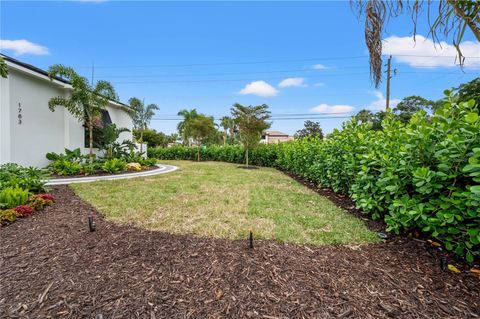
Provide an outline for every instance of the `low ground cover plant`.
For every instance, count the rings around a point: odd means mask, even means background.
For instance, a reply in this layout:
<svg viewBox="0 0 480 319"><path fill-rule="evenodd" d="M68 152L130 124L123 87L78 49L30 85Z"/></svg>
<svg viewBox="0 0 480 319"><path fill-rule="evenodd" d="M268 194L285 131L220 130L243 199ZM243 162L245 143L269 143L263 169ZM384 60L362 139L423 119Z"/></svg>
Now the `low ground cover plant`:
<svg viewBox="0 0 480 319"><path fill-rule="evenodd" d="M325 140L307 138L276 145L261 145L250 154L250 162L255 165L275 167L299 175L320 185L350 196L355 200L357 206L374 219L383 219L391 232L417 230L443 243L446 249L466 258L470 262L480 255L480 120L475 101L460 101L448 91L443 105L432 114L421 111L415 114L408 123L403 123L390 114L382 121L382 130L373 130L370 123L362 123L353 119L345 123L341 130L336 130ZM201 150L201 159L243 163L244 150L241 145L224 146L212 146ZM196 148L175 146L171 148L157 148L149 150L149 155L160 159L174 159L195 160Z"/></svg>

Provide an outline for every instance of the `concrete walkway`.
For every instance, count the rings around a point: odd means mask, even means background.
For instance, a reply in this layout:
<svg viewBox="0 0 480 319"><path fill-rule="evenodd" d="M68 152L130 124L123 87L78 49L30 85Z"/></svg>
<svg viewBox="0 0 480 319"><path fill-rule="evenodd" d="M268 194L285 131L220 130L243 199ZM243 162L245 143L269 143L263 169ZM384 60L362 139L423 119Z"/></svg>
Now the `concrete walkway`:
<svg viewBox="0 0 480 319"><path fill-rule="evenodd" d="M51 179L45 184L48 186L57 185L61 185L75 183L81 183L98 181L103 180L130 179L128 178L143 177L152 176L172 172L178 169L178 167L171 165L161 164L157 164L158 168L151 170L132 173L114 175L96 176L92 176L69 178Z"/></svg>

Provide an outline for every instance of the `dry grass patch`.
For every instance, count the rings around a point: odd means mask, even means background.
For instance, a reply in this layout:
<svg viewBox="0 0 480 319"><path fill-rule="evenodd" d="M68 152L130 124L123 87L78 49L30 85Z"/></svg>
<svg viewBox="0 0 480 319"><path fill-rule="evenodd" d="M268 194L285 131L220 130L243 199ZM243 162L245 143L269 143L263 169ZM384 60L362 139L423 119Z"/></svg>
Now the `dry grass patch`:
<svg viewBox="0 0 480 319"><path fill-rule="evenodd" d="M177 165L180 169L172 173L150 177L76 184L71 185L77 194L92 204L109 219L124 223L131 223L150 229L178 233L234 239L245 238L251 229L258 238L314 245L376 242L377 238L362 222L325 199L277 170L269 168L261 168L257 170L239 170L235 164L212 162L167 161L168 164Z"/></svg>

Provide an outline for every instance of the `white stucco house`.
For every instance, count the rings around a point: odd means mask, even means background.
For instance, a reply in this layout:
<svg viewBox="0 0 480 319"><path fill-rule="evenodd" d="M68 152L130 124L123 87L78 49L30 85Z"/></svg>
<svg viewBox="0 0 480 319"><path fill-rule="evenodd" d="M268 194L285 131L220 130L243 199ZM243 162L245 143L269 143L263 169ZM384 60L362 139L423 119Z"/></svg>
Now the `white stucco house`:
<svg viewBox="0 0 480 319"><path fill-rule="evenodd" d="M60 78L50 80L46 71L6 56L2 55L8 66L9 73L7 78L0 78L0 164L12 162L27 166L44 167L50 162L45 158L46 153L51 152L63 153L65 148L72 149L80 148L87 155L88 147L85 140L85 129L82 123L75 119L64 107L57 107L53 113L48 107L48 100L55 96L65 96L71 93L72 88L69 82ZM133 123L129 106L117 101L111 101L102 116L118 126L128 128L131 132L123 132L119 138L120 142L126 139L132 140Z"/></svg>

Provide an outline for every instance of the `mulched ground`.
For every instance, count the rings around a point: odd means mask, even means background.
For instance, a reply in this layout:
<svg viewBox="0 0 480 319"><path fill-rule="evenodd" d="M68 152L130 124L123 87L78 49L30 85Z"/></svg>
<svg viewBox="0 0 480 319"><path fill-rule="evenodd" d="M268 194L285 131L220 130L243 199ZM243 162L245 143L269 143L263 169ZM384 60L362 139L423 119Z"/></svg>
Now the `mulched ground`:
<svg viewBox="0 0 480 319"><path fill-rule="evenodd" d="M480 281L468 274L456 274L441 271L436 260L417 241L399 238L375 245L342 247L327 246L318 248L281 244L269 241L256 242L253 250L248 249L247 241L233 241L174 235L119 225L104 220L94 212L97 226L97 232L88 232L87 220L92 208L81 200L65 185L54 188L57 202L43 212L0 229L0 249L2 260L0 267L0 318L220 318L476 318L480 316Z"/></svg>

